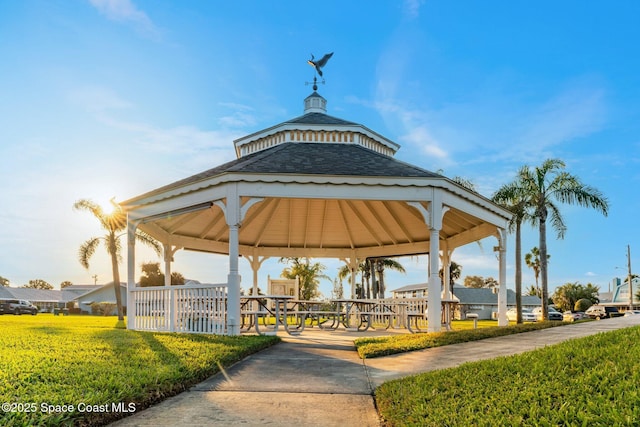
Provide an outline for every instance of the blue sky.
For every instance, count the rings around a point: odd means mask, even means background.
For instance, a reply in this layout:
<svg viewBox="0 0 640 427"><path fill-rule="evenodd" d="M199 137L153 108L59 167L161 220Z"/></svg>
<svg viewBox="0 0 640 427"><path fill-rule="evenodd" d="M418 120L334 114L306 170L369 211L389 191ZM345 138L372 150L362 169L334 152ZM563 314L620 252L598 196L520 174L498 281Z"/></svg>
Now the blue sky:
<svg viewBox="0 0 640 427"><path fill-rule="evenodd" d="M550 288L569 282L593 283L606 290L612 277L625 275L627 244L631 245L632 265L640 265L637 219L640 147L640 2L526 1L327 1L314 3L294 1L181 2L153 0L0 1L0 193L0 274L18 287L33 279L43 279L57 287L65 279L77 284L110 281L110 268L102 250L96 254L88 272L77 261L77 249L84 240L101 234L97 222L86 213L72 211L73 202L84 197L104 204L112 197L123 200L234 159L232 140L300 115L314 74L306 59L336 52L325 68L326 83L318 90L328 101L328 114L366 125L403 146L395 157L430 170L470 178L487 197L525 164L534 166L551 157L564 159L568 170L605 193L611 205L609 217L573 205L562 207L568 229L564 241L549 235ZM184 252L177 254L174 269L201 282L223 282L227 276L226 258ZM491 250L496 240L457 249L452 258L463 266L463 275L497 276L497 261ZM388 274L389 288L427 281L424 259L403 259L408 275ZM261 270L261 283L285 267L270 259ZM522 238L525 253L538 243L536 230L526 228ZM513 287L513 241L509 241L508 286ZM241 261L244 288L250 285L252 274L247 262ZM321 260L327 267L326 274L334 278L339 261ZM152 254L142 251L137 261L159 261ZM533 284L533 272L525 268L524 285ZM329 281L321 287L328 296Z"/></svg>

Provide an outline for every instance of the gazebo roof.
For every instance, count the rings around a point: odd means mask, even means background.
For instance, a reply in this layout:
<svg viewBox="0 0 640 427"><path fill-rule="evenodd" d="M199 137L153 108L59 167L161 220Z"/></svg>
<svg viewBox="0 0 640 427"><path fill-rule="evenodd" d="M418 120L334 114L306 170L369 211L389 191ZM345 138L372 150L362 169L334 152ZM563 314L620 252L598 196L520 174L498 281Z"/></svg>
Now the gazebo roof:
<svg viewBox="0 0 640 427"><path fill-rule="evenodd" d="M325 114L326 101L315 92L306 98L304 115L235 141L237 159L141 195L121 203L133 221L139 221L139 227L161 241L177 247L219 253L228 253L229 239L228 213L229 197L238 198L242 218L239 230L239 253L246 255L336 257L394 256L429 252L430 233L426 218L433 202L444 205L440 238L450 249L496 234L497 228L505 228L512 214L484 197L459 185L443 176L392 158L399 145L363 126Z"/></svg>
<svg viewBox="0 0 640 427"><path fill-rule="evenodd" d="M231 173L254 174L288 174L303 175L389 177L438 178L446 179L445 177L354 144L326 143L289 143L281 144L271 148L244 156L189 177L167 185L124 202L125 205L141 200L163 195L174 190L218 176Z"/></svg>

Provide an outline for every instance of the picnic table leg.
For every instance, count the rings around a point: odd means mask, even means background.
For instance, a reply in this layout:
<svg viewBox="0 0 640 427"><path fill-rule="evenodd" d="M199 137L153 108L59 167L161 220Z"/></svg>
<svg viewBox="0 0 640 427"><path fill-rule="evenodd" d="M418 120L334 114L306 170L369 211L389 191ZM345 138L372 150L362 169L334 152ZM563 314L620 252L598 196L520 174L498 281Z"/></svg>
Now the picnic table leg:
<svg viewBox="0 0 640 427"><path fill-rule="evenodd" d="M407 317L407 329L412 333L422 332L421 331L421 330L418 323L421 316L419 315L414 315L408 314ZM413 318L415 322L415 331L411 326L411 319Z"/></svg>
<svg viewBox="0 0 640 427"><path fill-rule="evenodd" d="M371 314L369 313L363 313L358 317L360 317L360 321L357 330L363 332L367 330L368 330L371 325ZM366 324L366 327L362 327L363 324Z"/></svg>
<svg viewBox="0 0 640 427"><path fill-rule="evenodd" d="M325 324L329 322L329 318L321 322L320 319L320 314L317 315L317 320L318 326L319 328L325 330L327 329L336 330L340 323L339 317L339 313L337 313L329 315L331 322L332 323L328 326Z"/></svg>
<svg viewBox="0 0 640 427"><path fill-rule="evenodd" d="M304 330L305 326L306 318L306 314L302 313L303 314L296 314L295 317L296 321L296 325L292 328L289 326L286 315L285 318L284 327L286 332L290 335L298 335Z"/></svg>

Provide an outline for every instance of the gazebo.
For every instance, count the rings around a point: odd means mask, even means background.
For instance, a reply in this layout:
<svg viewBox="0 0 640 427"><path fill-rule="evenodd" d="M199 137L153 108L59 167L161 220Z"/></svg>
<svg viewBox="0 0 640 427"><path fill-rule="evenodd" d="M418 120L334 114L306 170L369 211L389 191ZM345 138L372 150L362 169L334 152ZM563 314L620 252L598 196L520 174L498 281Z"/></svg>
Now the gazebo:
<svg viewBox="0 0 640 427"><path fill-rule="evenodd" d="M439 275L440 265L449 265L452 252L459 247L492 236L497 238L495 249L499 255L499 325L506 325L506 231L511 213L484 197L443 176L393 158L399 145L362 125L328 115L325 98L314 92L305 99L303 115L234 141L237 159L120 203L128 214L128 327L132 329L179 330L169 312L191 295L214 292L220 300L204 309L218 313L218 326L203 331L235 335L240 333L240 278L238 264L241 256L249 261L254 273L253 287L257 285L257 273L263 261L271 257L305 257L342 259L355 271L363 259L429 254L425 272L428 278L427 318L441 318L441 301L448 298L448 286L442 287ZM212 289L190 287L178 296L169 284L158 289L137 288L135 282L135 231L138 227L163 243L165 252L165 278L169 281L173 254L178 250L185 249L228 255L229 259L228 281ZM441 323L429 321L428 330L433 332L441 330ZM353 297L356 275L352 274L351 292ZM446 284L448 268L444 268Z"/></svg>

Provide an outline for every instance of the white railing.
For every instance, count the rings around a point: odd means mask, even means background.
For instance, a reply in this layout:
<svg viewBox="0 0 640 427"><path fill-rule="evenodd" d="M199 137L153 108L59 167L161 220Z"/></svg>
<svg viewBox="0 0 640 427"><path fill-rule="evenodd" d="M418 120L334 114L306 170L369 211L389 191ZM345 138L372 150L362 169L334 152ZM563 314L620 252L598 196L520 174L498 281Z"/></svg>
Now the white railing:
<svg viewBox="0 0 640 427"><path fill-rule="evenodd" d="M375 300L393 307L394 315L391 325L396 328L406 327L407 313L425 313L427 309L427 298L403 298L399 299L395 298L387 298ZM387 322L383 316L372 315L372 324L383 324ZM426 325L426 321L420 321L420 325Z"/></svg>
<svg viewBox="0 0 640 427"><path fill-rule="evenodd" d="M197 284L166 287L156 287L134 288L131 292L131 301L129 301L129 315L134 316L134 330L196 333L221 334L226 334L226 306L227 284Z"/></svg>

